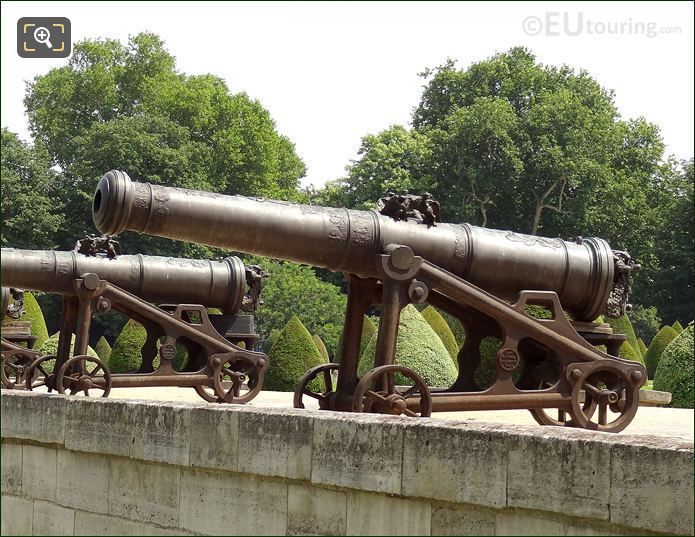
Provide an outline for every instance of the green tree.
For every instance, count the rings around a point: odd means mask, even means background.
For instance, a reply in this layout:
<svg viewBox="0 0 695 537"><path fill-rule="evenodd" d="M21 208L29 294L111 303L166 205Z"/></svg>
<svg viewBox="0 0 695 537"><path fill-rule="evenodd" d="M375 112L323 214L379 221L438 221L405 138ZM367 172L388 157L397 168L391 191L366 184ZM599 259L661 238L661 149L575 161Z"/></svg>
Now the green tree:
<svg viewBox="0 0 695 537"><path fill-rule="evenodd" d="M616 319L606 317L605 321L610 324L615 334L625 334L627 338L626 342L634 349L639 348L639 346L635 332L628 316L624 315Z"/></svg>
<svg viewBox="0 0 695 537"><path fill-rule="evenodd" d="M300 379L310 368L326 362L318 351L310 333L295 314L294 314L273 343L268 356L270 363L264 382L264 388L268 390L283 391L294 391ZM322 388L320 379L314 379L309 388L317 390Z"/></svg>
<svg viewBox="0 0 695 537"><path fill-rule="evenodd" d="M319 353L325 362L330 362L328 352L325 345L321 339L317 334L312 335L312 339Z"/></svg>
<svg viewBox="0 0 695 537"><path fill-rule="evenodd" d="M395 363L412 369L421 376L429 386L448 387L455 381L457 374L450 355L437 335L420 313L413 305L409 304L401 312L396 347ZM378 333L375 333L358 362L358 375L362 376L374 367L374 362ZM397 373L395 383L404 385L413 383Z"/></svg>
<svg viewBox="0 0 695 537"><path fill-rule="evenodd" d="M693 357L693 325L691 324L672 341L664 351L655 372L653 388L655 390L670 392L673 396L670 406L684 408L695 408L695 389L693 381L695 365Z"/></svg>
<svg viewBox="0 0 695 537"><path fill-rule="evenodd" d="M683 326L681 325L679 321L675 321L672 326L672 327L676 332L680 334L683 330Z"/></svg>
<svg viewBox="0 0 695 537"><path fill-rule="evenodd" d="M638 349L643 359L647 351L647 348L642 338L638 338L638 345L639 349Z"/></svg>
<svg viewBox="0 0 695 537"><path fill-rule="evenodd" d="M293 263L273 261L269 259L248 256L244 262L248 264L258 264L270 273L270 277L264 281L262 296L263 303L256 312L256 323L258 331L265 338L275 329L282 330L294 315L303 320L307 329L312 333L317 334L324 342L330 355L334 356L338 347L338 340L342 329L346 303L346 296L342 294L337 286L320 280L311 268Z"/></svg>
<svg viewBox="0 0 695 537"><path fill-rule="evenodd" d="M98 341L94 349L97 354L104 362L108 363L108 361L112 351L111 347L106 339L102 336Z"/></svg>
<svg viewBox="0 0 695 537"><path fill-rule="evenodd" d="M224 81L214 75L188 75L177 71L174 57L167 51L160 37L150 33L141 33L131 38L126 46L116 40L87 40L76 43L67 64L36 77L27 86L25 104L32 132L36 140L48 149L53 161L62 168L66 182L62 192L67 218L63 231L62 246L71 246L74 238L91 229L90 202L96 181L109 168L125 169L134 179L231 194L249 194L288 199L298 198L298 180L305 174L305 166L296 154L292 143L277 132L272 118L259 102L242 93L232 94ZM126 234L123 239L136 251L188 255L207 251L199 247L178 245L173 242Z"/></svg>
<svg viewBox="0 0 695 537"><path fill-rule="evenodd" d="M46 342L49 337L43 313L41 308L33 294L25 290L24 295L24 314L18 319L21 321L30 321L31 334L37 338L33 346L38 349Z"/></svg>
<svg viewBox="0 0 695 537"><path fill-rule="evenodd" d="M662 354L666 348L678 335L676 331L671 327L667 325L660 329L651 342L644 357L644 361L647 368L648 378L653 379L659 363Z"/></svg>
<svg viewBox="0 0 695 537"><path fill-rule="evenodd" d="M638 305L631 310L627 314L637 336L645 341L651 341L660 328L662 324L661 318L658 313L656 307L645 307Z"/></svg>
<svg viewBox="0 0 695 537"><path fill-rule="evenodd" d="M432 306L427 306L421 313L424 318L438 336L451 356L455 366L458 368L458 360L457 360L459 348L453 333L443 316Z"/></svg>
<svg viewBox="0 0 695 537"><path fill-rule="evenodd" d="M47 151L40 145L32 146L21 141L17 135L4 128L1 133L0 170L0 196L2 200L2 226L0 230L0 241L2 245L17 248L38 249L55 247L55 233L63 224L62 204L56 200L56 186L60 181L60 176L51 170L51 161Z"/></svg>

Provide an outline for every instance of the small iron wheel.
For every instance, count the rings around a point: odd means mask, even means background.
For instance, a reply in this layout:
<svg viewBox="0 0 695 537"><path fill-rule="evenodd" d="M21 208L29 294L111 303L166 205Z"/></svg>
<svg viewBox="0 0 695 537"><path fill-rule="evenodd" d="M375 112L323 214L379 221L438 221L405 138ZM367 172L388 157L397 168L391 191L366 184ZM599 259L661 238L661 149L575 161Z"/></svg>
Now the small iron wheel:
<svg viewBox="0 0 695 537"><path fill-rule="evenodd" d="M219 355L212 360L214 365L212 380L212 387L216 396L216 402L223 403L245 404L254 398L262 388L264 373L264 364L256 365L241 355L227 354L229 355Z"/></svg>
<svg viewBox="0 0 695 537"><path fill-rule="evenodd" d="M544 409L528 409L534 419L539 425L548 426L554 426L577 427L577 425L572 418L571 412L561 409L555 409L557 413L557 419L550 415L548 410ZM583 413L589 417L593 416L597 406L593 399L584 397L582 408ZM545 380L540 382L539 390L545 389L555 385L555 382Z"/></svg>
<svg viewBox="0 0 695 537"><path fill-rule="evenodd" d="M432 409L432 399L430 391L423 379L414 371L407 367L393 364L376 367L364 375L360 380L355 390L354 397L354 411L399 415L403 415L411 417L430 417ZM396 387L395 378L397 372L413 381L414 385L404 388ZM393 392L379 390L375 391L372 386L377 379L382 380L382 386L392 386ZM419 412L408 408L408 400L414 401L419 398Z"/></svg>
<svg viewBox="0 0 695 537"><path fill-rule="evenodd" d="M328 405L330 394L335 392L335 387L331 372L339 370L339 364L331 363L316 366L307 371L300 380L294 393L294 407L304 409L303 397L304 395L318 400L320 409L329 409ZM309 386L310 382L315 379L322 383L321 391L314 391Z"/></svg>
<svg viewBox="0 0 695 537"><path fill-rule="evenodd" d="M2 388L9 389L25 389L25 376L28 372L33 361L31 356L23 352L16 351L6 353L2 355L0 370L0 381Z"/></svg>
<svg viewBox="0 0 695 537"><path fill-rule="evenodd" d="M48 392L52 392L55 388L55 380L56 376L54 372L49 372L46 367L47 363L52 361L55 362L58 356L54 355L46 355L35 359L29 367L25 375L25 385L27 390L33 390L42 386L46 386Z"/></svg>
<svg viewBox="0 0 695 537"><path fill-rule="evenodd" d="M622 367L608 363L604 363L583 373L575 374L576 379L571 393L572 413L573 419L579 427L605 432L620 432L628 426L636 414L639 404L639 385L630 381L630 376L636 376L641 380L643 373L637 369L627 373ZM598 408L597 416L583 411L589 401ZM582 390L584 394L584 403L580 403Z"/></svg>
<svg viewBox="0 0 695 537"><path fill-rule="evenodd" d="M86 355L78 355L69 359L62 365L57 374L55 379L57 392L62 394L69 390L71 395L83 392L85 396L89 396L89 389L103 391L101 397L108 397L112 386L111 374L104 362L98 358ZM98 378L100 382L94 382Z"/></svg>

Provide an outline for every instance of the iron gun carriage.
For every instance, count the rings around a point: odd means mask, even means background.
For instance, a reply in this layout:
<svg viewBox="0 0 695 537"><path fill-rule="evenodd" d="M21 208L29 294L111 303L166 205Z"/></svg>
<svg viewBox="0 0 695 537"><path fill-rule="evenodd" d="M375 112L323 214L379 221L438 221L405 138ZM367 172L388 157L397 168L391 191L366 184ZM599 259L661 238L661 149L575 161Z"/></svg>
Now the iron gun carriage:
<svg viewBox="0 0 695 537"><path fill-rule="evenodd" d="M602 314L616 318L626 311L631 272L638 267L626 252L613 251L603 239L591 238L564 241L438 221L438 204L428 197L394 196L382 200L380 212L328 208L262 199L231 196L132 182L125 172L109 171L98 184L93 201L93 219L100 232L114 234L127 230L303 263L345 273L348 285L348 303L338 364L325 364L308 371L295 390L295 406L304 407L303 396L318 398L320 408L345 411L363 411L426 416L436 411L528 408L539 423L618 431L630 424L639 404L638 390L647 379L643 365L617 357L617 349L625 336L610 334L610 329L592 321ZM393 363L400 311L406 304L428 302L461 320L467 337L458 357L459 375L453 386L431 390L416 372ZM364 311L377 303L381 310L374 369L359 379L356 372ZM487 336L498 338L502 344L497 354L495 383L485 390L478 386L473 375L481 360L480 343ZM527 313L527 305L539 305L549 310L550 319L538 319ZM396 372L410 378L413 386L402 388L395 385ZM324 379L324 389L317 393L307 387L314 378ZM328 373L339 370L336 385ZM558 409L557 420L545 409ZM596 347L605 344L610 354Z"/></svg>
<svg viewBox="0 0 695 537"><path fill-rule="evenodd" d="M98 390L107 397L112 387L168 386L193 387L200 396L211 402L245 403L253 398L261 389L268 360L266 355L252 350L257 339L251 313L258 304L262 279L265 274L258 266L245 266L238 257L228 257L220 261L197 260L138 255L119 255L120 245L109 239L88 237L78 242L75 251L40 251L2 249L1 277L4 285L62 295L63 302L57 355L38 356L28 363L23 363L21 382L16 377L9 388L23 383L28 390L43 386L52 391L88 394L90 389ZM133 373L112 374L104 360L87 355L92 317L115 310L144 326L147 336L141 351L141 366ZM8 346L3 340L3 371L9 371L15 355L27 352ZM186 352L185 364L177 370L173 364L179 352ZM222 314L208 313L207 308L219 308ZM55 363L52 372L44 366L53 359ZM70 356L74 333L74 353Z"/></svg>

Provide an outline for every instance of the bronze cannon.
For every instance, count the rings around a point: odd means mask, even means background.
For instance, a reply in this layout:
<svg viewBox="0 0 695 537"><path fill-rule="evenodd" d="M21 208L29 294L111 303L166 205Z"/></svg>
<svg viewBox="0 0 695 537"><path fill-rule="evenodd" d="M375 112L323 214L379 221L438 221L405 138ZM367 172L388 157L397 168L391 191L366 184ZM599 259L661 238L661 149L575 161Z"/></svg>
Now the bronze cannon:
<svg viewBox="0 0 695 537"><path fill-rule="evenodd" d="M185 259L138 255L120 255L118 242L109 239L88 237L78 242L74 251L42 251L2 249L1 277L4 285L62 295L63 305L57 354L38 357L28 363L22 362L23 382L28 390L43 386L50 390L88 393L89 389L98 390L106 397L112 387L171 386L192 386L200 396L209 401L242 403L250 400L260 391L267 362L266 355L251 350L258 338L254 331L252 312L257 306L264 272L257 266L245 266L238 257L228 257L220 261ZM87 354L92 317L114 310L142 324L148 335L141 351L141 365L134 373L112 374L106 363ZM3 370L12 374L12 366L28 353L3 341ZM173 362L180 352L186 353L185 365L177 371ZM18 377L15 373L10 386L3 381L3 387L16 387ZM44 364L55 359L54 371L48 371ZM219 308L222 314L209 314L206 308ZM70 346L75 333L74 356L70 358Z"/></svg>
<svg viewBox="0 0 695 537"><path fill-rule="evenodd" d="M626 252L612 250L602 238L588 238L566 241L458 224L439 223L439 205L429 197L393 196L380 200L381 211L363 211L294 204L280 201L224 195L134 182L124 172L110 171L98 183L93 202L93 219L98 229L108 235L127 230L308 264L345 273L348 283L348 302L339 364L326 364L308 372L295 393L295 406L302 407L304 394L318 399L321 408L428 416L432 410L528 408L540 423L619 431L632 420L638 405L638 389L647 380L644 366L601 351L594 345L605 345L614 355L625 336L611 334L608 326L591 322L603 313L614 318L626 312L631 272L638 267ZM466 341L458 356L459 374L455 384L445 389L429 389L417 374L393 363L400 311L406 304L427 302L457 317L466 328ZM358 379L356 371L363 314L371 305L380 304L381 312L374 369ZM473 376L480 362L480 342L489 335L503 342L497 355L496 380L490 388L480 389ZM529 304L546 308L551 318L541 320L528 313ZM326 387L320 394L307 389L308 381L322 376ZM396 372L411 378L413 386L404 390L394 385ZM324 373L338 368L337 386ZM546 408L558 409L557 420L546 413Z"/></svg>

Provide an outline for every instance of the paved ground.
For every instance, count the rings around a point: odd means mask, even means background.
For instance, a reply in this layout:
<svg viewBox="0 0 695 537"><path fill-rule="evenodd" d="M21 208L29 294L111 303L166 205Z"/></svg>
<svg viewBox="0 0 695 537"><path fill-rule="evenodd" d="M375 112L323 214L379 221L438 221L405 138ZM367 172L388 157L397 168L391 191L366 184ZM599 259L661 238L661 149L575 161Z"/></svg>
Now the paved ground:
<svg viewBox="0 0 695 537"><path fill-rule="evenodd" d="M694 410L652 407L640 407L632 423L625 429L624 433L677 437L693 442L694 436ZM479 422L535 425L535 422L527 410L508 410L506 411L481 411L434 413L432 417L436 419L446 419L469 420ZM120 398L171 401L203 402L192 388L113 388L110 398ZM292 393L263 391L251 402L249 406L292 408Z"/></svg>

